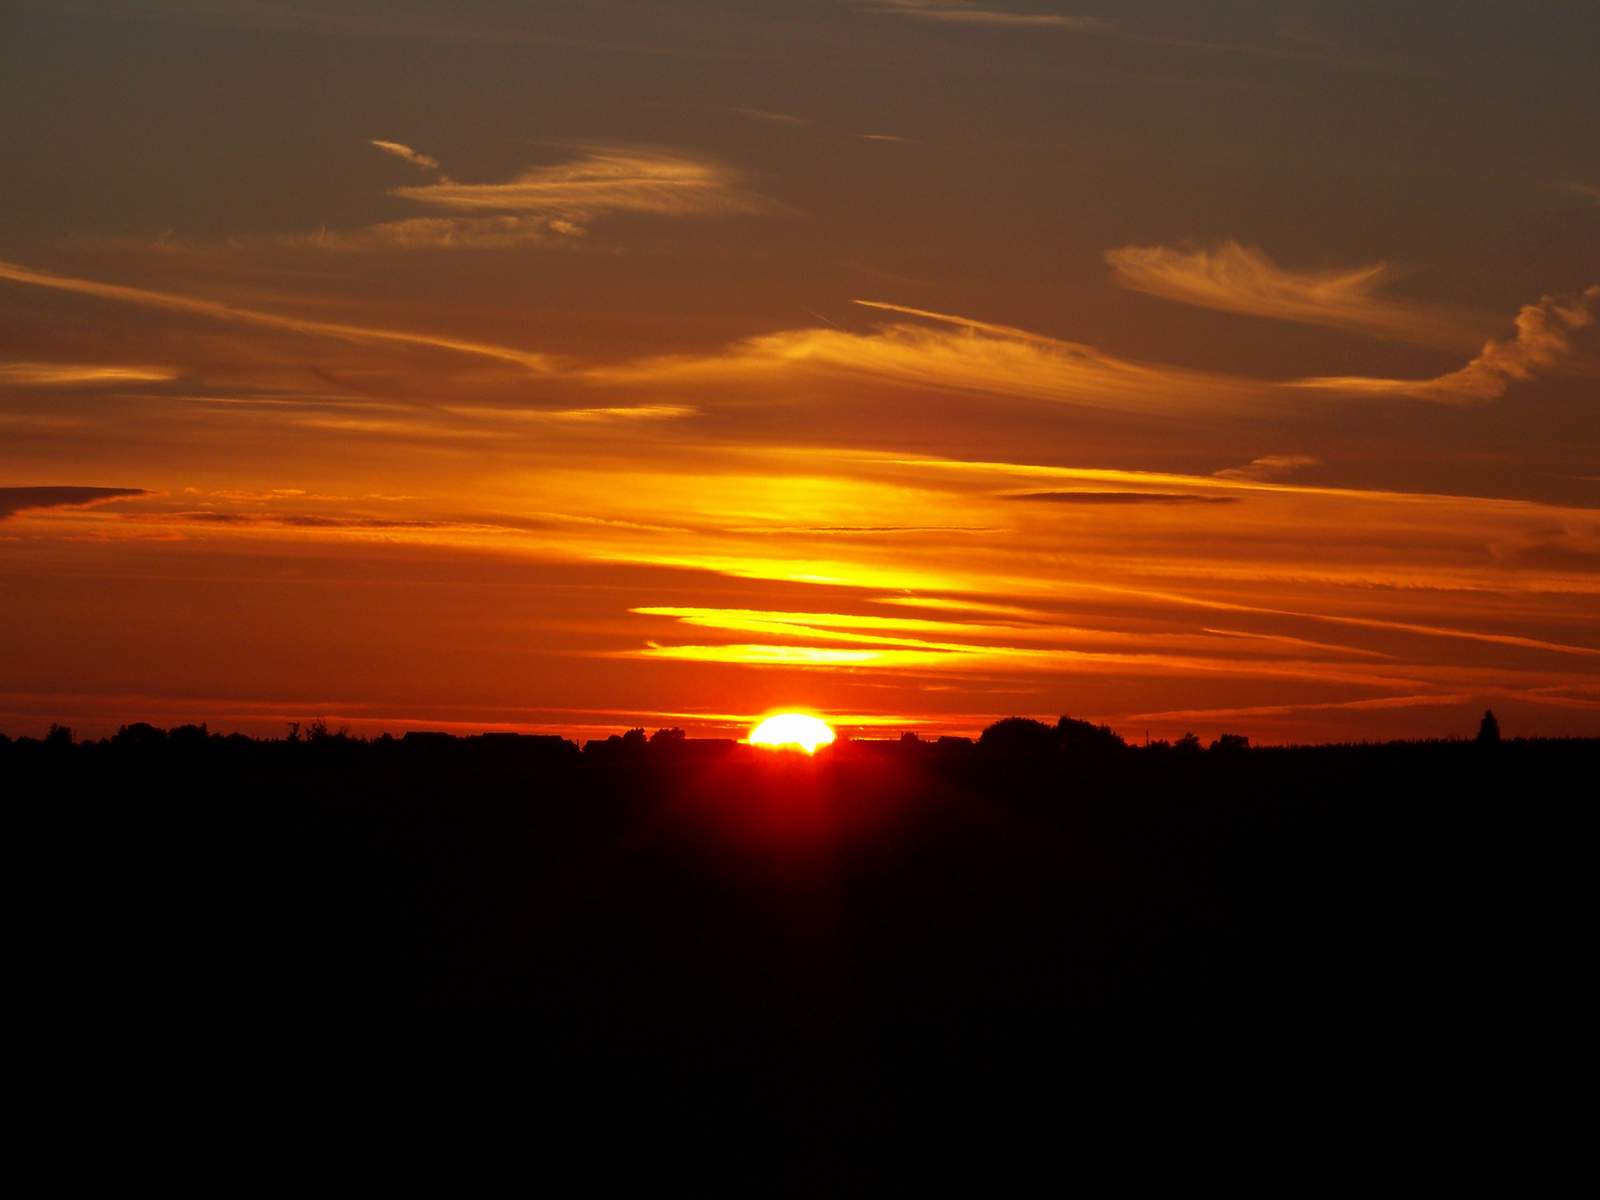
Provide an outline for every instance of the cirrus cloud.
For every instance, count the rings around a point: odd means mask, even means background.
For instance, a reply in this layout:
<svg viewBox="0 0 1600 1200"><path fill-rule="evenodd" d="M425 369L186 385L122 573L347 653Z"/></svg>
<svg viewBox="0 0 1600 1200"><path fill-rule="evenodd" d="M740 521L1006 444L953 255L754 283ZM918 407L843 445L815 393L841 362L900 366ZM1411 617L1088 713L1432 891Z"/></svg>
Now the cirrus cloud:
<svg viewBox="0 0 1600 1200"><path fill-rule="evenodd" d="M392 188L390 195L446 214L405 218L346 230L325 230L278 240L329 251L380 251L533 248L573 249L592 221L619 214L682 218L721 215L774 215L787 211L781 204L749 189L741 172L714 160L654 147L594 144L576 147L577 155L566 161L530 168L503 182L461 182L441 173L431 182ZM429 171L439 171L440 162L401 143L372 140L376 148Z"/></svg>
<svg viewBox="0 0 1600 1200"><path fill-rule="evenodd" d="M71 363L35 362L0 362L0 386L60 386L166 382L176 379L177 373L167 368Z"/></svg>
<svg viewBox="0 0 1600 1200"><path fill-rule="evenodd" d="M1248 407L1265 393L1264 384L1239 377L1118 358L1085 344L1069 342L1014 327L879 301L855 300L858 306L903 316L863 334L829 326L784 330L748 338L713 354L664 356L587 369L582 376L591 383L644 385L749 386L782 381L806 373L874 378L899 386L1152 413L1211 411Z"/></svg>
<svg viewBox="0 0 1600 1200"><path fill-rule="evenodd" d="M440 167L439 161L404 144L380 139L369 139L369 144L386 154L393 156L424 170L437 171Z"/></svg>
<svg viewBox="0 0 1600 1200"><path fill-rule="evenodd" d="M1385 262L1335 269L1297 269L1281 267L1261 250L1229 239L1213 249L1182 249L1165 246L1125 246L1107 251L1104 256L1117 283L1126 288L1185 304L1265 318L1351 330L1381 337L1453 348L1472 337L1467 323L1424 306L1384 299L1377 294L1393 273Z"/></svg>
<svg viewBox="0 0 1600 1200"><path fill-rule="evenodd" d="M432 207L458 211L532 213L578 221L614 213L638 213L676 216L771 213L781 208L775 202L748 190L739 172L712 160L655 148L602 145L582 146L579 156L565 162L531 168L502 183L465 183L447 179L392 189L392 195Z"/></svg>
<svg viewBox="0 0 1600 1200"><path fill-rule="evenodd" d="M1290 385L1295 387L1370 395L1391 395L1455 405L1483 404L1499 398L1513 382L1526 381L1560 367L1574 352L1570 335L1593 324L1592 306L1600 297L1600 285L1593 285L1578 295L1565 297L1544 296L1538 303L1523 306L1515 319L1516 333L1510 340L1490 340L1479 354L1460 369L1432 379L1416 380L1352 376L1308 378Z"/></svg>
<svg viewBox="0 0 1600 1200"><path fill-rule="evenodd" d="M25 510L62 507L83 507L120 499L149 495L148 490L136 488L117 488L86 486L40 486L36 487L0 487L0 521Z"/></svg>
<svg viewBox="0 0 1600 1200"><path fill-rule="evenodd" d="M1068 32L1101 32L1110 26L1103 18L1053 13L1022 12L981 7L966 0L879 0L873 4L862 6L862 11L896 15L923 21L962 25L985 26L1050 28Z"/></svg>

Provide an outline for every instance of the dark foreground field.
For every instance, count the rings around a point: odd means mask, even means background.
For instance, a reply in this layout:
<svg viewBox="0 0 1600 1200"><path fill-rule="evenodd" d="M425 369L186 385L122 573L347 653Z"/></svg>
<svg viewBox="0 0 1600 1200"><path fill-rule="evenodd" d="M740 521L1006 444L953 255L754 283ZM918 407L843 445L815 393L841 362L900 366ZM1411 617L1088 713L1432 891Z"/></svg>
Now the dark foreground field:
<svg viewBox="0 0 1600 1200"><path fill-rule="evenodd" d="M950 1098L1057 1085L1084 1039L1125 1034L1278 1041L1287 1048L1346 1034L1403 1047L1539 1035L1564 1019L1589 952L1591 813L1600 742L1440 743L1282 750L1003 752L967 745L847 745L813 758L710 744L613 745L598 753L538 740L251 742L192 736L95 745L0 744L17 878L26 896L26 987L61 1007L219 1012L285 1008L513 1007L550 1070L616 1070L672 1088L678 1099L652 1119L689 1128L735 1127L752 1165L792 1155L795 1129L831 1130L797 1159L828 1191L860 1148L937 1118Z"/></svg>

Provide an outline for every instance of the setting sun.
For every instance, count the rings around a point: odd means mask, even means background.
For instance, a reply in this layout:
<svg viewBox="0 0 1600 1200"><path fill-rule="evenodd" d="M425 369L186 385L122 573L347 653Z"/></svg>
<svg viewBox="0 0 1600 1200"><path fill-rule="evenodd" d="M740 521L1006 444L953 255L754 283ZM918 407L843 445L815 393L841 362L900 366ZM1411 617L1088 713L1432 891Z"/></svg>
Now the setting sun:
<svg viewBox="0 0 1600 1200"><path fill-rule="evenodd" d="M796 748L812 755L818 748L835 742L835 733L828 724L815 716L799 713L783 713L766 718L757 725L748 738L749 744L772 749Z"/></svg>

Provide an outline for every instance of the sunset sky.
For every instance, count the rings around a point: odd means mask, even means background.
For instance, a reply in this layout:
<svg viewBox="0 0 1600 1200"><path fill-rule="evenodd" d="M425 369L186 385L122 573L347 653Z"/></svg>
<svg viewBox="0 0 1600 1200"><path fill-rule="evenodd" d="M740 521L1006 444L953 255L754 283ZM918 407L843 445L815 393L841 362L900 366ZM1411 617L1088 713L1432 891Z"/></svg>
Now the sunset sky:
<svg viewBox="0 0 1600 1200"><path fill-rule="evenodd" d="M1081 6L1049 0L384 0L0 0L0 732L38 734L54 720L96 737L134 719L269 734L316 717L358 731L530 729L588 738L639 725L724 734L775 708L808 707L854 733L973 733L1006 714L1104 721L1131 739L1240 731L1260 743L1471 734L1488 706L1508 736L1600 733L1600 5L1130 0Z"/></svg>

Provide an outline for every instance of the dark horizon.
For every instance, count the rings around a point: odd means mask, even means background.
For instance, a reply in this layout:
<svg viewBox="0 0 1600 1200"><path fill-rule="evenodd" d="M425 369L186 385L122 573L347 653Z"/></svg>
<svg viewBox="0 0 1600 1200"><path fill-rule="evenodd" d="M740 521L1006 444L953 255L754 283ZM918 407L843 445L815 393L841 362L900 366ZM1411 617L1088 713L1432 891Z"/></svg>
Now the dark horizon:
<svg viewBox="0 0 1600 1200"><path fill-rule="evenodd" d="M119 723L114 732L86 736L63 722L51 721L42 733L14 735L0 728L0 743L146 746L171 740L191 745L204 740L267 745L275 743L428 744L443 742L544 745L560 743L579 751L644 743L656 749L682 744L735 747L760 756L771 748L754 746L736 732L694 735L679 726L648 727L622 724L577 736L544 728L475 728L469 730L427 727L359 733L321 717L287 722L279 735L252 735L236 729L212 728L209 721L185 721L168 727L141 720ZM1429 737L1398 737L1326 742L1259 742L1240 730L1222 728L1209 738L1187 729L1179 738L1126 739L1106 725L1062 715L1057 718L1057 730L1067 725L1092 731L1119 750L1284 750L1396 745L1446 745L1469 742L1600 742L1593 738L1503 732L1492 710L1485 710L1474 730ZM823 755L843 753L851 746L982 746L995 729L1017 722L1049 730L1050 722L1016 714L998 718L972 734L941 732L929 734L914 728L838 730L837 742L804 753Z"/></svg>

